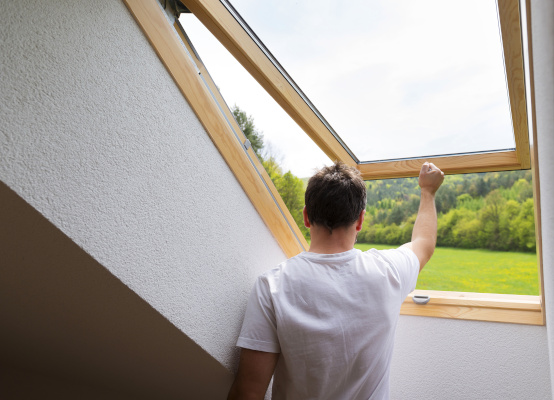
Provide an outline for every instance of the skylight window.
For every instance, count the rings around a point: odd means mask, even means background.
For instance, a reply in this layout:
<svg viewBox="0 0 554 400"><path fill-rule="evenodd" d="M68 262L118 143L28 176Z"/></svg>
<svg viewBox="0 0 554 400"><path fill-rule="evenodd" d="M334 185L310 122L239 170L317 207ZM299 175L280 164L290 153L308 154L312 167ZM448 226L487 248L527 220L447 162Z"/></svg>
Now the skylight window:
<svg viewBox="0 0 554 400"><path fill-rule="evenodd" d="M334 9L325 4L304 2L299 5L288 2L258 4L244 0L227 1L186 0L186 5L211 32L308 135L331 160L341 160L358 168L365 179L374 179L416 176L423 161L436 162L446 174L524 169L529 169L530 163L520 7L518 0L498 0L498 9L492 0L465 4L451 8L439 1L423 0L419 2L350 2ZM271 52L264 42L271 43Z"/></svg>
<svg viewBox="0 0 554 400"><path fill-rule="evenodd" d="M338 7L330 3L315 1L294 2L290 1L255 2L247 0L233 0L232 4L260 39L269 49L321 113L349 149L353 158L360 162L511 149L515 148L496 3L492 0L471 0L463 3L434 0L411 1L361 0L347 2Z"/></svg>

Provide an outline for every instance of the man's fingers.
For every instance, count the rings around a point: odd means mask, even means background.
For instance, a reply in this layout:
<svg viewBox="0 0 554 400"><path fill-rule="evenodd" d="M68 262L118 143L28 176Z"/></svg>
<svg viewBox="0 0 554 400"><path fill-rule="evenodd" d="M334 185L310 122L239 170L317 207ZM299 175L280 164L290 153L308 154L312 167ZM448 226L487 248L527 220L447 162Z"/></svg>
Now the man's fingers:
<svg viewBox="0 0 554 400"><path fill-rule="evenodd" d="M428 163L429 165L429 170L428 170L429 172L434 171L440 172L443 176L444 175L444 171L443 173L438 167L436 167L434 163Z"/></svg>
<svg viewBox="0 0 554 400"><path fill-rule="evenodd" d="M436 167L434 163L429 163L429 169L430 171L432 170L439 171L441 170L437 167Z"/></svg>
<svg viewBox="0 0 554 400"><path fill-rule="evenodd" d="M436 167L434 163L426 162L422 165L422 167L420 173L420 177L423 177L427 175L432 175L439 174L444 177L444 172L442 171L437 167Z"/></svg>
<svg viewBox="0 0 554 400"><path fill-rule="evenodd" d="M437 167L433 163L425 162L422 166L419 178L419 184L422 189L430 189L434 194L442 183L444 179L444 173Z"/></svg>
<svg viewBox="0 0 554 400"><path fill-rule="evenodd" d="M434 163L426 162L422 165L421 171L420 173L426 174L431 172L434 171L438 171L442 172L439 168L434 165Z"/></svg>

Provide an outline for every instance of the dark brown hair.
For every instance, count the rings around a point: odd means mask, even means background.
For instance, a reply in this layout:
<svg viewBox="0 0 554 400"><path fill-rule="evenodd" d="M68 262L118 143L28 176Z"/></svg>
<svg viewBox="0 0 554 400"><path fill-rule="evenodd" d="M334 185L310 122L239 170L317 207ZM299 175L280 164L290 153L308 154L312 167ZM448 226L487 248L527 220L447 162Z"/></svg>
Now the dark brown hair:
<svg viewBox="0 0 554 400"><path fill-rule="evenodd" d="M309 223L325 227L332 233L333 229L352 225L357 219L366 206L366 186L360 175L359 171L341 162L338 162L331 166L323 168L310 178L305 194L305 202Z"/></svg>

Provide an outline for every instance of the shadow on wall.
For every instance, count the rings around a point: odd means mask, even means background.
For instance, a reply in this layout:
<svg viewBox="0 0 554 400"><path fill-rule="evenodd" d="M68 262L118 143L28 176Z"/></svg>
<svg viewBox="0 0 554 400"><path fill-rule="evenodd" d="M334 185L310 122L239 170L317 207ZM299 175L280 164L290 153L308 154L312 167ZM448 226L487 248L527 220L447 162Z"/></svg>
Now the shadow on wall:
<svg viewBox="0 0 554 400"><path fill-rule="evenodd" d="M126 398L201 399L224 398L232 380L232 374L90 256L7 186L0 182L0 318L2 325L0 332L0 397L4 399L37 398Z"/></svg>

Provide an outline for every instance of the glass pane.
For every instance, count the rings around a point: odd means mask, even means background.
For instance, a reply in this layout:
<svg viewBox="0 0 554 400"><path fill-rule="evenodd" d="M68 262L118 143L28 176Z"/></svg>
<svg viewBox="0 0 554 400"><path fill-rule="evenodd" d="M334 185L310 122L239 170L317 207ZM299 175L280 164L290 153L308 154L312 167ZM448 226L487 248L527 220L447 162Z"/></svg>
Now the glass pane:
<svg viewBox="0 0 554 400"><path fill-rule="evenodd" d="M510 114L495 0L469 0L461 3L441 0L402 0L393 2L385 0L360 0L337 3L325 1L272 1L231 0L234 7L300 87L359 160L366 161L515 148Z"/></svg>
<svg viewBox="0 0 554 400"><path fill-rule="evenodd" d="M316 169L330 163L329 158L319 148L275 101L198 20L193 14L181 14L179 20L190 39L198 54L229 107L237 106L253 118L256 128L263 133L265 146L264 150L267 156L273 156L278 160L281 167L285 172L289 170L295 175L301 178L310 177Z"/></svg>
<svg viewBox="0 0 554 400"><path fill-rule="evenodd" d="M431 290L529 295L539 295L539 285L534 222L534 207L531 171L511 171L447 176L437 194L436 200L438 215L437 247L432 258L419 275L416 289ZM420 195L417 178L406 178L367 182L368 203L363 227L358 236L356 247L360 249L397 247L410 240L419 205Z"/></svg>

